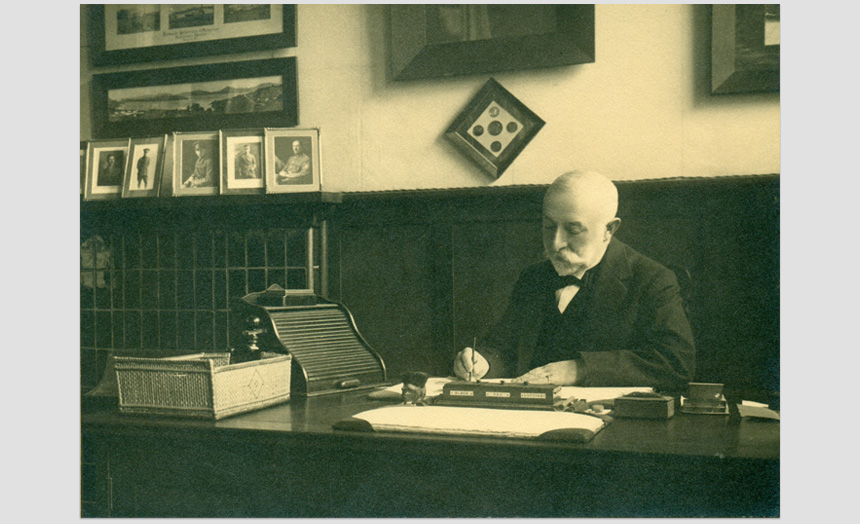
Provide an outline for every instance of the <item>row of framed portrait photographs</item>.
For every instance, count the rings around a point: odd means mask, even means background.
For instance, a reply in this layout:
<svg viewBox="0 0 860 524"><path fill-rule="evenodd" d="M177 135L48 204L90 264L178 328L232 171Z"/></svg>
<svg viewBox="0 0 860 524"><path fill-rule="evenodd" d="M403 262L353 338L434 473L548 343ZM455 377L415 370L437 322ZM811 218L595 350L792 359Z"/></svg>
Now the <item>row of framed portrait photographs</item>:
<svg viewBox="0 0 860 524"><path fill-rule="evenodd" d="M260 131L236 130L221 131L217 133L177 132L173 134L174 159L173 194L177 196L231 194L289 193L319 191L321 187L321 171L319 133L318 129L300 129L266 128Z"/></svg>
<svg viewBox="0 0 860 524"><path fill-rule="evenodd" d="M97 141L88 143L83 191L85 200L165 196L197 196L312 192L321 190L321 172L319 129L264 128L260 130L225 130L214 132L175 132L164 137Z"/></svg>

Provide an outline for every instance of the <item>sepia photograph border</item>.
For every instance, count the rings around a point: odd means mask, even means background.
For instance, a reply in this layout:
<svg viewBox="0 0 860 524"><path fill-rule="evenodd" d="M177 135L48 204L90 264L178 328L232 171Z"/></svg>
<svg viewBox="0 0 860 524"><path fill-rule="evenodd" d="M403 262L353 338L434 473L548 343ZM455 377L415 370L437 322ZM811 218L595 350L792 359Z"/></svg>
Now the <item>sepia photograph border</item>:
<svg viewBox="0 0 860 524"><path fill-rule="evenodd" d="M320 132L319 128L293 129L274 129L268 128L264 130L265 136L266 162L265 167L266 193L292 193L320 191L322 186L322 173L320 139ZM303 139L306 143L310 141L310 149L307 153L310 158L311 168L311 182L303 184L282 183L278 170L280 160L276 152L276 142L278 138Z"/></svg>
<svg viewBox="0 0 860 524"><path fill-rule="evenodd" d="M86 164L86 172L83 195L85 201L106 200L117 199L121 197L123 176L125 172L125 165L128 161L129 143L129 139L117 139L115 140L97 140L89 141L87 145ZM109 186L103 191L93 192L93 186L97 180L100 158L96 158L96 152L102 149L124 149L124 160L121 168L119 184Z"/></svg>
<svg viewBox="0 0 860 524"><path fill-rule="evenodd" d="M143 138L130 139L128 157L123 183L122 198L152 198L158 196L163 174L164 159L166 154L167 143L167 134L159 137ZM144 146L157 147L158 149L157 154L152 157L150 162L151 170L149 176L151 177L152 185L151 189L136 189L136 163L134 162L135 152L137 148L144 148Z"/></svg>
<svg viewBox="0 0 860 524"><path fill-rule="evenodd" d="M298 105L296 57L247 61L99 74L93 76L93 125L95 134L106 138L121 137L147 137L173 132L204 131L209 129L268 127L292 127L298 124ZM209 82L229 82L276 76L281 78L282 106L279 110L238 112L216 112L200 109L186 116L165 115L160 117L133 116L119 121L110 121L111 107L109 96L111 90L135 88L142 93L155 95L162 91L178 85L190 85Z"/></svg>
<svg viewBox="0 0 860 524"><path fill-rule="evenodd" d="M432 6L420 4L389 5L390 42L389 53L391 79L396 81L488 73L587 63L595 62L595 4L555 5L556 31L540 34L497 37L486 39L431 44L428 36L433 29L428 25L427 9Z"/></svg>
<svg viewBox="0 0 860 524"><path fill-rule="evenodd" d="M457 117L444 134L447 138L485 171L496 178L502 175L519 154L541 129L545 122L497 82L494 78L490 78ZM495 102L522 123L523 128L498 157L494 155L472 137L468 131L471 126L492 102Z"/></svg>
<svg viewBox="0 0 860 524"><path fill-rule="evenodd" d="M264 168L266 160L264 135L263 130L244 130L223 130L219 131L221 154L221 182L220 195L250 195L263 194L265 190L265 179ZM253 143L259 144L259 157L256 162L259 173L259 184L243 183L236 178L235 157L232 150L239 144L246 144ZM258 180L254 178L249 180Z"/></svg>
<svg viewBox="0 0 860 524"><path fill-rule="evenodd" d="M211 196L219 194L220 186L220 141L218 132L176 132L172 134L173 148L173 163L172 184L174 196ZM213 149L210 153L211 158L218 162L219 166L212 171L214 185L205 187L183 187L183 180L182 176L184 164L182 147L186 142L204 141L214 143Z"/></svg>
<svg viewBox="0 0 860 524"><path fill-rule="evenodd" d="M160 61L183 58L236 53L296 47L296 4L283 4L282 15L282 29L281 33L263 34L240 34L228 38L163 45L152 45L133 49L107 50L105 4L89 5L89 31L92 38L93 62L96 66Z"/></svg>

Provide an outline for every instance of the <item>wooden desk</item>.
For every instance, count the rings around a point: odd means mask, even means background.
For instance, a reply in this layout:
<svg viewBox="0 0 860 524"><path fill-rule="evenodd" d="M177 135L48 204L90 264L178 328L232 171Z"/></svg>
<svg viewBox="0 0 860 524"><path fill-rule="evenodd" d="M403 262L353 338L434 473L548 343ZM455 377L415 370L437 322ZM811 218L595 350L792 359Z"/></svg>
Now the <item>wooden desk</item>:
<svg viewBox="0 0 860 524"><path fill-rule="evenodd" d="M110 409L82 415L84 506L84 516L155 517L678 517L779 516L779 422L730 419L726 416L677 415L668 421L618 419L587 444L504 439L351 432L331 429L334 422L386 403L366 400L366 393L351 393L340 396L293 400L286 404L214 422L162 417L127 416Z"/></svg>

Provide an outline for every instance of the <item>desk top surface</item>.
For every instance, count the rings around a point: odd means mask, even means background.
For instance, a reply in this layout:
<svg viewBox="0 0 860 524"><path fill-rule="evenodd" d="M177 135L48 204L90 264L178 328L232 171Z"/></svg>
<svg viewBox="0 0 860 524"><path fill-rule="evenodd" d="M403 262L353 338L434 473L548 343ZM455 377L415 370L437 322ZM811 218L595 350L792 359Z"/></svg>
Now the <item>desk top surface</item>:
<svg viewBox="0 0 860 524"><path fill-rule="evenodd" d="M418 441L429 450L450 447L451 442L457 442L459 451L486 453L487 446L506 452L541 453L554 452L560 449L580 450L586 453L628 453L698 457L779 460L779 422L750 419L735 419L725 415L693 415L677 413L670 420L655 420L618 418L596 435L592 441L584 444L566 442L484 437L427 435L335 430L332 425L360 412L393 404L392 402L367 399L367 392L351 392L342 394L310 398L293 398L287 403L215 421L163 416L143 416L120 414L115 406L83 414L81 420L83 430L120 434L144 434L153 430L160 435L174 431L184 434L216 434L238 438L282 439L287 442L311 439L317 444L370 446L381 445L414 447Z"/></svg>

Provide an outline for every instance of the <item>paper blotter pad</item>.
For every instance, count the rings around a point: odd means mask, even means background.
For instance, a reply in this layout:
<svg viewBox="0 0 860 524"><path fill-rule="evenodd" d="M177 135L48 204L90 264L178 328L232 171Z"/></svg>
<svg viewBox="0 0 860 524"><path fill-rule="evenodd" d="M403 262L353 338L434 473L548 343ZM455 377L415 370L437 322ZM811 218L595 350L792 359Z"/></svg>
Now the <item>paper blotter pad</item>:
<svg viewBox="0 0 860 524"><path fill-rule="evenodd" d="M399 432L515 438L563 440L575 442L588 442L607 424L598 417L578 413L551 411L496 409L463 407L398 405L379 408L359 413L334 425L335 429L387 432Z"/></svg>

